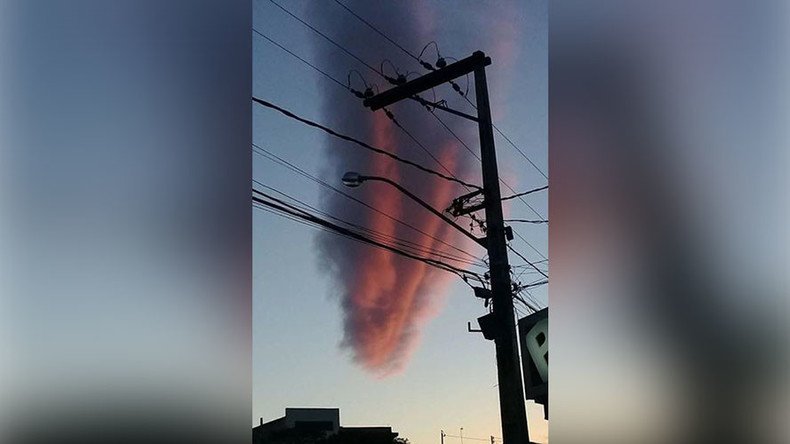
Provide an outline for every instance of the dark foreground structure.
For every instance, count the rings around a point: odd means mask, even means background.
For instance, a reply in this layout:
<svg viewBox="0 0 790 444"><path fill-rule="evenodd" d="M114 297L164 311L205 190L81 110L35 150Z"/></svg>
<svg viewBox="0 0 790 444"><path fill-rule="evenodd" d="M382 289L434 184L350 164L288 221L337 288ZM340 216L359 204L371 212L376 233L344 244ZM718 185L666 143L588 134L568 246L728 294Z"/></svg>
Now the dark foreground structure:
<svg viewBox="0 0 790 444"><path fill-rule="evenodd" d="M260 425L253 428L253 444L393 444L396 440L398 433L392 431L392 427L340 427L340 414L338 408L286 408L285 416L265 423L261 417Z"/></svg>

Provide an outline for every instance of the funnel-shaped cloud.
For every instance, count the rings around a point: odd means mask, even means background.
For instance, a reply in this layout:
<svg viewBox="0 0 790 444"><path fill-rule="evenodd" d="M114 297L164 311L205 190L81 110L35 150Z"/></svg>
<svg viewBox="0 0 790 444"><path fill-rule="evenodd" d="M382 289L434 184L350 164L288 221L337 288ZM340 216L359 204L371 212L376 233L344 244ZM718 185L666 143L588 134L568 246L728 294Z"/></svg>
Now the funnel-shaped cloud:
<svg viewBox="0 0 790 444"><path fill-rule="evenodd" d="M350 349L356 362L377 375L386 376L403 369L418 340L420 328L435 312L453 275L420 262L328 233L321 233L317 239L321 263L334 282L344 313L344 337L342 345ZM322 119L344 132L438 171L450 171L459 178L479 181L476 174L467 175L476 164L464 147L416 103L401 103L390 106L396 117L439 161L441 166L389 120L382 111L372 112L364 108L359 100L340 88L328 87L323 91ZM356 148L341 140L328 138L325 143L326 168L325 175L328 181L336 183L345 171L356 171L364 175L384 176L402 185L436 208L444 209L453 198L468 191L462 187L381 156ZM418 64L340 8L328 8L324 5L311 8L310 20L336 41L377 69L384 58L393 62L382 66L388 74L393 75L393 65L402 73L423 70ZM349 192L384 212L450 244L479 253L447 224L410 200L396 189L382 182L367 182L360 187ZM393 36L406 48L422 48L434 32L432 16L422 3L382 3L346 2L350 7ZM383 215L356 204L336 193L326 191L322 204L329 213L384 234L418 243L433 250L449 253L454 251L442 243L395 222ZM357 69L369 84L376 83L382 92L390 87L383 79L324 40L316 39L315 59L332 72L343 77L352 69ZM476 150L476 127L450 118L445 120L472 148ZM349 78L356 89L364 89L364 83L356 73ZM433 100L433 92L426 92L425 96ZM443 94L454 94L448 88Z"/></svg>

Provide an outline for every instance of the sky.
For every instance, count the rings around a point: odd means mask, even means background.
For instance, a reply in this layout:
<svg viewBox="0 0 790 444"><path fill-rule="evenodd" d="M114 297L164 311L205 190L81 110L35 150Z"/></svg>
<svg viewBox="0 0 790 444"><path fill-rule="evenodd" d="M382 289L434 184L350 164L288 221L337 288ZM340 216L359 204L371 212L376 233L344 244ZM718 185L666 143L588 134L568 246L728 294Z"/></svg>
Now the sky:
<svg viewBox="0 0 790 444"><path fill-rule="evenodd" d="M479 334L467 332L467 324L487 311L458 276L439 271L421 270L422 266L330 235L261 210L253 210L253 424L282 417L285 407L340 407L342 425L388 425L415 444L438 442L441 429L448 434L482 438L501 437L494 346ZM487 72L494 122L534 164L547 174L547 6L545 0L521 2L393 2L374 5L363 2L343 2L405 48L418 54L429 41L435 40L443 56L461 59L480 49L493 58ZM253 94L308 118L439 169L379 112L373 115L338 85L257 34L253 33ZM253 143L340 189L340 172L353 168L395 176L407 187L441 209L465 189L441 185L401 166L392 166L268 109L253 104ZM357 70L366 81L387 88L368 68L336 48L268 0L253 1L254 28L345 84L351 70ZM317 2L295 0L279 3L377 69L385 58L404 71L424 72L416 63L333 1ZM260 155L253 154L253 179L324 211L381 228L381 219L362 213L313 182ZM464 180L480 184L479 165L446 135L429 113L410 103L390 107L397 119ZM367 185L347 191L377 207L383 205L449 243L459 241L450 231L390 190ZM516 192L546 185L546 179L502 137L495 137L500 175ZM532 262L548 254L548 226L513 223L513 228L535 248L516 237L512 246ZM379 268L398 283L414 281L408 292L399 284L364 301L356 300L361 288L351 280L363 281ZM479 152L476 126L455 117L440 116L473 151ZM527 402L532 441L547 442L547 422L542 419L542 407ZM506 218L536 219L537 215L517 199L505 204ZM448 85L435 90L453 108L474 112ZM359 320L369 316L365 304L392 306L374 323L360 327ZM546 191L524 198L542 217L548 214ZM535 288L532 294L541 307L547 305L547 286ZM485 251L464 243L464 249L482 258ZM424 59L435 63L436 54L431 46ZM521 259L511 254L511 265L525 265ZM383 337L379 323L396 334ZM353 73L353 86L362 89L360 77ZM537 278L526 273L522 278L527 284ZM402 321L393 322L389 314L396 312ZM466 79L457 79L464 90Z"/></svg>

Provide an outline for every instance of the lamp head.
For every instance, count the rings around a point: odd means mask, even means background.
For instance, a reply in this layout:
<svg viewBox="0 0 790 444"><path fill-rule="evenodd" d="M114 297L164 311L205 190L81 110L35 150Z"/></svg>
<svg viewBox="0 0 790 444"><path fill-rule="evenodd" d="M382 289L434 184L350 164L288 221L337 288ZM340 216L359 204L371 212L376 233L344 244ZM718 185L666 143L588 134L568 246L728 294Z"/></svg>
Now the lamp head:
<svg viewBox="0 0 790 444"><path fill-rule="evenodd" d="M364 180L363 176L356 172L346 172L343 176L341 180L344 185L350 187L358 187Z"/></svg>

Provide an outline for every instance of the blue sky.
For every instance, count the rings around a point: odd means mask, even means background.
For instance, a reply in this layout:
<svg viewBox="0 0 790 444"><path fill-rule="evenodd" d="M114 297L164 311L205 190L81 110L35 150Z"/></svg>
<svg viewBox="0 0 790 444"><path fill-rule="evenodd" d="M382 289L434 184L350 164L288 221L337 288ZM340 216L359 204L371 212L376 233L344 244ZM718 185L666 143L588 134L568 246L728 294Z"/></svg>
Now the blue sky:
<svg viewBox="0 0 790 444"><path fill-rule="evenodd" d="M481 304L457 277L439 301L437 313L422 328L418 344L401 373L382 379L355 364L349 351L339 347L344 332L337 286L322 269L316 250L316 230L256 209L254 213L253 422L259 417L270 420L283 415L285 407L314 406L341 407L341 422L346 425L389 425L414 443L437 442L440 428L456 436L461 426L466 437L500 436L494 346L477 334L466 333L466 323L486 313ZM492 55L493 64L487 69L495 123L541 169L547 173L547 7L544 1L487 4L433 1L420 3L419 12L432 16L430 30L445 56L463 58L478 49ZM320 105L328 89L339 87L261 37L253 34L253 94L318 122L329 122ZM253 104L253 142L327 182L340 186L339 177L326 177L325 134ZM317 66L325 44L319 37L266 0L253 1L254 27ZM317 207L322 207L321 192L316 184L260 156L253 155L253 178ZM547 181L501 137L496 138L501 176L518 191L544 185ZM346 14L335 2L288 1L280 4L306 20L326 10L327 17ZM401 56L399 50L357 22L367 37L351 52L368 53L373 44L383 59ZM518 224L513 227L544 255L548 254L547 226ZM546 441L546 425L538 406L528 403L532 440ZM511 218L536 219L536 215L515 199L505 208ZM548 215L547 192L529 196L528 202L544 216ZM532 261L542 258L518 238L512 245ZM356 60L345 58L346 72L336 71L329 74L344 80L349 69L365 70ZM478 150L475 127L468 125L463 138L474 150ZM368 4L347 4L364 17L376 17ZM451 105L462 109L463 103L448 89L441 92ZM543 307L547 302L546 286L531 292ZM380 24L382 30L398 41L398 29ZM512 255L511 264L521 266L524 262ZM403 7L416 10L417 3L402 3ZM380 60L367 61L377 67ZM370 113L360 106L359 114ZM454 121L454 127L467 124Z"/></svg>

